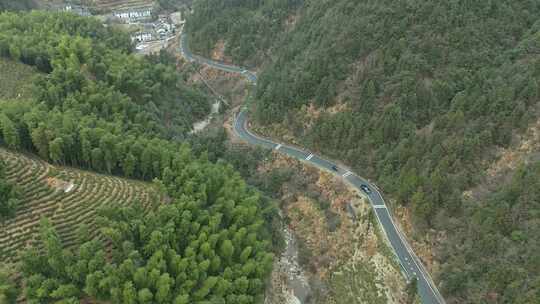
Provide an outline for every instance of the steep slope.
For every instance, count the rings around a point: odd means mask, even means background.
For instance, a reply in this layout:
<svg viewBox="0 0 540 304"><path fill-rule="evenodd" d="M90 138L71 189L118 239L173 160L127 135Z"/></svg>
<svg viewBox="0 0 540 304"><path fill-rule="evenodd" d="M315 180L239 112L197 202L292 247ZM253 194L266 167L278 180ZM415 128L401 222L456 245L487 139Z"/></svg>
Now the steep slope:
<svg viewBox="0 0 540 304"><path fill-rule="evenodd" d="M95 228L95 218L100 207L114 205L130 205L136 202L145 205L152 203L158 203L163 198L158 189L150 184L78 170L72 168L55 166L33 157L0 148L0 159L6 163L6 174L8 181L17 185L20 195L16 216L0 224L0 259L4 262L15 262L19 260L18 251L35 242L38 236L39 220L44 217L49 218L66 246L79 244L77 237L77 228L85 223L93 235L97 235Z"/></svg>
<svg viewBox="0 0 540 304"><path fill-rule="evenodd" d="M210 106L206 95L200 90L187 86L175 68L173 59L163 54L158 56L138 57L131 53L131 46L128 34L112 27L105 27L97 19L80 17L70 14L54 14L34 11L26 14L0 14L0 26L3 30L0 36L0 55L33 66L42 73L33 83L32 100L28 103L8 103L0 109L0 127L2 131L0 143L4 143L12 148L26 149L56 163L75 165L109 173L124 172L127 176L149 178L163 168L153 164L159 153L156 149L173 143L156 144L156 141L185 138L194 123L207 115ZM145 163L139 163L144 153ZM46 32L48 39L42 39Z"/></svg>
<svg viewBox="0 0 540 304"><path fill-rule="evenodd" d="M251 65L261 65L268 55L268 50L279 38L281 32L287 27L288 19L301 4L302 0L255 1L247 0L224 1L218 0L201 0L194 2L192 15L188 15L186 30L189 35L190 47L195 53L209 57L210 53L218 41L225 41L225 55L230 56L236 62Z"/></svg>
<svg viewBox="0 0 540 304"><path fill-rule="evenodd" d="M500 185L498 190L490 194L480 202L466 200L468 214L461 221L453 219L446 220L450 238L444 244L440 259L444 262L442 270L446 291L459 300L471 303L536 303L540 297L540 271L538 266L540 242L540 184L540 162L534 162L529 165L520 167L513 175L511 180Z"/></svg>
<svg viewBox="0 0 540 304"><path fill-rule="evenodd" d="M497 161L498 151L509 146L516 134L522 133L537 116L540 72L540 58L538 54L540 23L537 18L540 7L535 1L499 1L481 2L459 1L305 1L293 28L277 36L266 52L270 53L258 81L254 116L269 135L288 138L330 157L344 161L356 171L373 178L400 205L412 211L417 238L432 241L436 262L444 264L438 278L451 303L473 303L492 301L499 303L527 303L534 300L538 292L538 269L529 266L531 255L524 259L504 258L513 255L499 247L481 247L480 244L498 244L529 255L528 248L539 249L533 236L538 233L535 229L521 229L516 220L535 223L539 218L532 196L521 197L525 214L506 219L504 203L490 198L474 201L463 200L463 192L478 184L491 164ZM487 230L478 229L484 221L495 221L499 216L514 224L509 228L491 224ZM228 32L235 23L234 19L221 26L227 30L221 33L226 46L233 44ZM499 275L509 268L519 269L518 274L505 278ZM249 38L248 29L237 28L239 37ZM248 19L259 14L255 8L244 12ZM450 256L457 256L467 263L466 269ZM461 231L473 222L472 234ZM239 3L230 3L231 7L246 8ZM479 214L489 214L480 222ZM511 237L513 229L521 237ZM455 237L457 226L462 233Z"/></svg>
<svg viewBox="0 0 540 304"><path fill-rule="evenodd" d="M84 18L70 14L35 12L27 13L0 13L0 55L33 66L42 73L33 82L31 99L25 102L2 101L0 109L0 145L9 147L13 151L25 151L57 165L53 167L33 158L24 159L3 149L0 155L8 164L8 179L21 188L21 201L15 217L7 221L0 231L2 255L8 262L20 260L16 265L8 265L21 280L6 282L6 275L0 268L0 299L10 301L22 290L28 303L80 303L89 300L101 303L260 303L264 295L264 282L270 273L273 257L272 223L277 216L275 204L247 185L237 172L227 163L210 161L208 153L193 153L186 139L193 121L204 115L209 105L206 95L199 89L187 86L174 65L175 61L164 53L154 56L142 57L133 55L128 35L93 18ZM168 199L162 204L161 197L138 191L119 178L111 178L111 174L152 181ZM106 177L60 169L64 164L107 173ZM153 208L145 208L150 200ZM129 204L140 200L144 204ZM39 220L39 235L35 226ZM198 147L205 150L203 141Z"/></svg>

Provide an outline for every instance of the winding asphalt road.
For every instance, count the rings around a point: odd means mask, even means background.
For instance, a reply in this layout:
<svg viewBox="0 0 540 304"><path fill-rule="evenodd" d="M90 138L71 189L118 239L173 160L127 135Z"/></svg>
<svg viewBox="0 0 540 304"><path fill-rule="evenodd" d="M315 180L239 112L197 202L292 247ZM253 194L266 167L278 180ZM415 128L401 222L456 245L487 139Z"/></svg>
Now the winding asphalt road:
<svg viewBox="0 0 540 304"><path fill-rule="evenodd" d="M312 153L263 138L252 133L247 128L247 112L244 107L237 115L234 124L234 129L239 137L250 144L272 149L338 175L353 186L367 197L386 236L399 262L407 280L417 278L418 293L423 304L445 304L444 298L440 294L427 271L406 240L401 232L394 223L391 215L381 194L376 186L365 179L342 167ZM214 61L192 54L188 49L186 35L182 34L180 48L182 54L189 61L207 65L224 71L242 74L250 82L256 86L257 76L253 73L241 68ZM364 193L361 186L368 187L372 191L368 194Z"/></svg>

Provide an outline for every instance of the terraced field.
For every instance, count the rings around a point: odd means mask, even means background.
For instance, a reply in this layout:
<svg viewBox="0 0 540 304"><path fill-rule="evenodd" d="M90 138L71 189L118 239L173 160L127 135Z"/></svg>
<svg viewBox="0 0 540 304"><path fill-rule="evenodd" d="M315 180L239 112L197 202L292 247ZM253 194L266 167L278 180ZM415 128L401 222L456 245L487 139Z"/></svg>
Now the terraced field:
<svg viewBox="0 0 540 304"><path fill-rule="evenodd" d="M128 9L132 8L151 7L155 4L153 0L94 0L94 6L98 9L104 11L114 11Z"/></svg>
<svg viewBox="0 0 540 304"><path fill-rule="evenodd" d="M21 203L14 218L0 224L0 260L4 262L16 262L19 258L17 252L38 238L39 222L42 217L48 217L56 228L67 247L77 244L77 227L84 222L91 228L95 225L94 221L97 209L102 206L113 204L131 204L135 202L141 202L147 207L153 202L159 202L163 198L151 184L109 176L96 174L71 168L53 166L39 159L13 152L0 148L0 157L6 164L6 171L8 179L18 185L21 191ZM98 233L95 229L91 229L94 236Z"/></svg>

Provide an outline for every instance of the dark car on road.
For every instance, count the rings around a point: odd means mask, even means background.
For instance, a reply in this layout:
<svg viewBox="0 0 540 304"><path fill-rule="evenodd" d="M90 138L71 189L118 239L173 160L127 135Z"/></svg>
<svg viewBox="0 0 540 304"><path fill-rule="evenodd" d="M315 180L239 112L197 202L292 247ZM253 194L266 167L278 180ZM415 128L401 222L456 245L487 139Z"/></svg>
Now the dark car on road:
<svg viewBox="0 0 540 304"><path fill-rule="evenodd" d="M362 191L368 195L369 195L373 192L371 190L367 185L363 184L359 187L363 190Z"/></svg>
<svg viewBox="0 0 540 304"><path fill-rule="evenodd" d="M333 165L331 166L333 167L331 167L333 171L336 171L337 173L338 169L337 166Z"/></svg>

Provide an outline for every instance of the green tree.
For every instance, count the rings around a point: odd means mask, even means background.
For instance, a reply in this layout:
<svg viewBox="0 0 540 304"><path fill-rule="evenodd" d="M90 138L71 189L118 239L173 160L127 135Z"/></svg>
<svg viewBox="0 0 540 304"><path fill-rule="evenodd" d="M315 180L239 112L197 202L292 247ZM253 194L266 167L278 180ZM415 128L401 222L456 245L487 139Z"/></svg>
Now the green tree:
<svg viewBox="0 0 540 304"><path fill-rule="evenodd" d="M102 170L103 168L103 161L104 163L103 157L103 153L101 149L99 148L94 148L91 153L92 163L92 168L96 169L97 170Z"/></svg>
<svg viewBox="0 0 540 304"><path fill-rule="evenodd" d="M132 282L127 282L124 284L123 293L123 302L121 303L130 304L136 304L137 302L137 292L135 288L134 287Z"/></svg>
<svg viewBox="0 0 540 304"><path fill-rule="evenodd" d="M31 136L33 145L35 146L39 155L44 159L48 159L49 157L49 140L44 126L43 125L39 125L39 126L31 131Z"/></svg>
<svg viewBox="0 0 540 304"><path fill-rule="evenodd" d="M162 274L157 282L157 286L156 299L158 303L170 303L172 294L171 293L171 285L173 284L173 280L171 278L168 273L163 273L165 274Z"/></svg>
<svg viewBox="0 0 540 304"><path fill-rule="evenodd" d="M234 247L231 241L230 240L226 240L222 242L220 254L222 258L228 261L230 261L234 253Z"/></svg>
<svg viewBox="0 0 540 304"><path fill-rule="evenodd" d="M130 153L128 153L125 157L122 166L124 173L127 177L133 177L135 172L136 160L134 156Z"/></svg>
<svg viewBox="0 0 540 304"><path fill-rule="evenodd" d="M50 142L49 147L49 157L53 162L58 163L64 163L64 158L65 160L64 153L64 143L63 138L59 137Z"/></svg>
<svg viewBox="0 0 540 304"><path fill-rule="evenodd" d="M21 143L19 133L15 124L10 118L5 115L1 115L0 118L0 128L2 131L2 135L5 142L9 147L14 149L19 148L19 147Z"/></svg>
<svg viewBox="0 0 540 304"><path fill-rule="evenodd" d="M101 138L99 146L103 153L104 157L106 171L109 173L113 172L112 171L116 166L116 160L117 162L116 156L114 151L116 142L117 140L114 136L110 134L107 134Z"/></svg>
<svg viewBox="0 0 540 304"><path fill-rule="evenodd" d="M5 269L0 269L0 303L13 304L17 303L17 298L19 294L19 289L14 282L11 277L12 274Z"/></svg>
<svg viewBox="0 0 540 304"><path fill-rule="evenodd" d="M429 223L433 214L434 210L433 202L432 202L426 197L424 192L422 189L418 189L411 198L411 202L413 213L419 220Z"/></svg>
<svg viewBox="0 0 540 304"><path fill-rule="evenodd" d="M184 294L181 294L176 297L174 301L174 304L189 304L189 296Z"/></svg>
<svg viewBox="0 0 540 304"><path fill-rule="evenodd" d="M138 299L139 303L144 304L148 303L152 303L153 298L153 294L152 293L149 289L145 288L141 290L139 290L138 295Z"/></svg>

